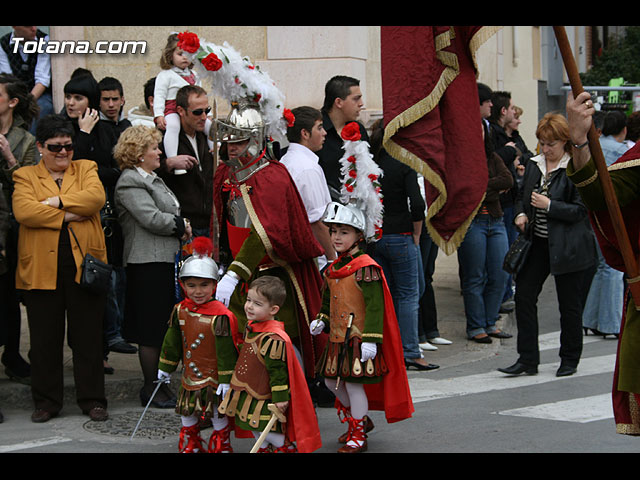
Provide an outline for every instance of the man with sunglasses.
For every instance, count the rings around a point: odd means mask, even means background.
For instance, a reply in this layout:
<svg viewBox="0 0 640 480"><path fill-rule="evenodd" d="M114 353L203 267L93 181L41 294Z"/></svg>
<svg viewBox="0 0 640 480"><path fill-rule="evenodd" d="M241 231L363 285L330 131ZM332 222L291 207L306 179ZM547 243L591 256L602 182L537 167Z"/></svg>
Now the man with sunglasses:
<svg viewBox="0 0 640 480"><path fill-rule="evenodd" d="M189 85L179 89L176 99L177 110L180 117L181 129L179 135L178 154L174 157L166 158L164 151L161 160L161 166L158 173L177 197L181 205L181 210L184 217L189 218L195 236L210 236L210 224L212 209L212 189L214 169L214 162L205 130L208 115L211 110L209 106L207 93L202 87Z"/></svg>

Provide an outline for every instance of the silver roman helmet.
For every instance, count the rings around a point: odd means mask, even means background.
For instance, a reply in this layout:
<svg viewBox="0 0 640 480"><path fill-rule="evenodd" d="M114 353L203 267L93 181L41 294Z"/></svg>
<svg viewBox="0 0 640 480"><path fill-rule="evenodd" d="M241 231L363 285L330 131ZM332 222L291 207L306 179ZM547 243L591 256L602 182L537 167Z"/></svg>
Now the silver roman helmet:
<svg viewBox="0 0 640 480"><path fill-rule="evenodd" d="M179 275L180 279L191 277L195 277L212 279L217 282L219 279L219 270L217 264L210 256L213 251L213 243L211 239L203 236L193 238L191 245L193 254L184 260L180 268Z"/></svg>
<svg viewBox="0 0 640 480"><path fill-rule="evenodd" d="M230 159L225 161L230 167L241 167L245 164L261 155L265 149L266 143L266 125L262 115L257 105L249 100L244 100L230 104L232 108L225 121L219 120L217 124L218 137L221 142L230 143L242 142L248 140L248 144L240 156L242 160L238 159Z"/></svg>
<svg viewBox="0 0 640 480"><path fill-rule="evenodd" d="M212 279L217 282L219 279L219 271L216 262L211 258L207 256L192 255L183 261L179 274L180 279L191 277L205 278Z"/></svg>
<svg viewBox="0 0 640 480"><path fill-rule="evenodd" d="M349 225L362 232L365 232L366 228L366 218L363 212L352 202L346 205L336 202L332 202L328 204L323 217L323 222L326 224L338 224Z"/></svg>

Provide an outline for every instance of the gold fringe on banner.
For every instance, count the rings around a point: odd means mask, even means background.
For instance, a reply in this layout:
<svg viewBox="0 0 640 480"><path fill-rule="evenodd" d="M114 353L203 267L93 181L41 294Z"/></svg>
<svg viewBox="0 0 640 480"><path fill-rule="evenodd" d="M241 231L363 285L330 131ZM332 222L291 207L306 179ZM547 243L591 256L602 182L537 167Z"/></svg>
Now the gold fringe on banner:
<svg viewBox="0 0 640 480"><path fill-rule="evenodd" d="M383 146L390 155L413 169L424 177L439 193L435 200L428 206L425 222L427 230L434 241L447 255L454 253L462 241L470 224L484 200L484 195L467 220L463 222L448 240L444 239L431 224L430 219L434 217L442 208L446 204L448 196L446 188L442 180L427 163L409 151L396 144L392 138L399 129L409 126L432 111L439 103L443 94L460 72L458 58L455 53L443 51L450 46L455 34L455 27L450 27L448 31L438 35L435 40L436 55L445 67L436 85L429 95L399 114L386 125L383 140ZM472 38L469 46L474 66L477 72L476 52L481 45L503 27L496 26L487 26L479 29Z"/></svg>

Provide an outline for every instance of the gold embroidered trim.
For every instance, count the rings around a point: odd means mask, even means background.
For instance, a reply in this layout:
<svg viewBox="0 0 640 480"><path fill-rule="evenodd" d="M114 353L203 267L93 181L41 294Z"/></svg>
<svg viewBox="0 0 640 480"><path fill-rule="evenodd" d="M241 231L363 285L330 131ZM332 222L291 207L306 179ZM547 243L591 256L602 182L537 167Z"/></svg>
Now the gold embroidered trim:
<svg viewBox="0 0 640 480"><path fill-rule="evenodd" d="M288 390L288 386L286 385L280 385L276 386L272 386L272 391L275 392L287 391Z"/></svg>
<svg viewBox="0 0 640 480"><path fill-rule="evenodd" d="M594 182L598 177L598 172L596 171L591 177L581 182L577 183L576 182L576 187L581 188L579 187L584 187Z"/></svg>
<svg viewBox="0 0 640 480"><path fill-rule="evenodd" d="M247 266L240 262L234 260L231 264L230 266L235 265L246 273L249 277L253 274L252 273Z"/></svg>
<svg viewBox="0 0 640 480"><path fill-rule="evenodd" d="M382 339L383 337L383 335L382 334L372 333L366 333L368 334L363 334L362 337L363 341L366 338L371 338Z"/></svg>
<svg viewBox="0 0 640 480"><path fill-rule="evenodd" d="M612 164L608 168L609 171L622 170L620 169L630 168L638 166L640 166L640 159L636 159L632 160L629 160L624 162Z"/></svg>

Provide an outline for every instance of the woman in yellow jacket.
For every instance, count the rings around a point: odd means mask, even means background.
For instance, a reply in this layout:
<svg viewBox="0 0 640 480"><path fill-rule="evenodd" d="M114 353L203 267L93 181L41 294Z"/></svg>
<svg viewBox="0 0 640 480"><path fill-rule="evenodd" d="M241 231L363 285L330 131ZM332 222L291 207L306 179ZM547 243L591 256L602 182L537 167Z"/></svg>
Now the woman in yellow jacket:
<svg viewBox="0 0 640 480"><path fill-rule="evenodd" d="M30 335L31 386L35 409L31 417L33 422L44 422L57 415L62 408L63 392L63 348L66 318L68 343L73 353L73 364L77 402L83 413L88 414L92 420L105 420L107 416L102 355L102 325L105 296L89 292L79 285L83 255L89 253L106 262L106 252L99 212L105 201L104 189L98 177L96 163L89 160L72 161L74 132L70 122L58 115L51 115L40 120L36 133L36 144L42 156L40 164L18 168L14 174L13 211L19 224L18 261L16 276L16 288L23 289ZM70 232L71 227L77 239Z"/></svg>

